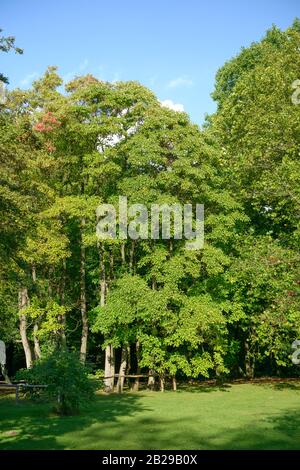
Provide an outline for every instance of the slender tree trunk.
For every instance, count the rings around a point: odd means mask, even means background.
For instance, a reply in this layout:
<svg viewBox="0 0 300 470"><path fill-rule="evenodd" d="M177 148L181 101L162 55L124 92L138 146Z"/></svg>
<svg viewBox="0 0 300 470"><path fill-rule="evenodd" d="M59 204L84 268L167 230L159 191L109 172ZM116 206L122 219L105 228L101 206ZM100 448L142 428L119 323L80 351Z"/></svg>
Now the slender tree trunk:
<svg viewBox="0 0 300 470"><path fill-rule="evenodd" d="M111 374L112 378L111 379L110 387L112 392L114 391L115 375L115 352L113 347L111 344L110 349L110 358Z"/></svg>
<svg viewBox="0 0 300 470"><path fill-rule="evenodd" d="M127 347L125 344L122 348L121 356L121 360L117 385L117 392L119 393L123 393L123 391L125 376L127 364Z"/></svg>
<svg viewBox="0 0 300 470"><path fill-rule="evenodd" d="M60 340L62 349L66 349L66 316L67 315L63 314L60 316L60 320L62 327L60 333ZM61 305L64 306L65 304L65 297L66 277L66 261L64 258L63 263L63 273L61 286L60 295L61 301Z"/></svg>
<svg viewBox="0 0 300 470"><path fill-rule="evenodd" d="M105 351L105 380L104 378L105 390L107 392L113 392L114 388L115 365L114 350L114 349L111 345L107 345Z"/></svg>
<svg viewBox="0 0 300 470"><path fill-rule="evenodd" d="M172 379L173 389L175 391L177 391L177 383L176 378L174 375Z"/></svg>
<svg viewBox="0 0 300 470"><path fill-rule="evenodd" d="M112 252L110 252L109 262L110 272L110 285L113 281L114 279L114 256Z"/></svg>
<svg viewBox="0 0 300 470"><path fill-rule="evenodd" d="M129 343L127 346L127 371L128 375L131 370L131 348Z"/></svg>
<svg viewBox="0 0 300 470"><path fill-rule="evenodd" d="M33 363L32 354L30 346L27 335L27 322L26 315L21 312L28 306L29 302L27 288L24 287L19 290L19 310L20 316L19 314L20 321L19 326L21 339L25 355L27 369L31 368Z"/></svg>
<svg viewBox="0 0 300 470"><path fill-rule="evenodd" d="M40 359L42 354L41 355L41 351L38 336L38 325L37 320L34 324L33 332L34 346L34 354L36 359Z"/></svg>
<svg viewBox="0 0 300 470"><path fill-rule="evenodd" d="M99 244L98 248L99 256L99 261L100 281L100 305L103 306L105 305L106 297L106 274L104 258L104 251L101 245Z"/></svg>
<svg viewBox="0 0 300 470"><path fill-rule="evenodd" d="M34 349L34 353L35 359L40 359L41 357L41 351L38 336L38 328L39 330L38 324L39 320L38 317L35 321L33 331ZM36 268L34 264L32 266L32 281L35 286L36 280Z"/></svg>
<svg viewBox="0 0 300 470"><path fill-rule="evenodd" d="M129 264L129 268L131 273L134 274L134 263L135 245L135 240L132 240L131 242L130 253Z"/></svg>
<svg viewBox="0 0 300 470"><path fill-rule="evenodd" d="M154 390L155 386L155 382L154 371L155 370L151 369L149 371L148 383L148 387L150 390ZM157 284L156 279L153 275L152 280L152 290L156 290L157 288Z"/></svg>
<svg viewBox="0 0 300 470"><path fill-rule="evenodd" d="M125 251L125 243L122 243L121 246L121 256L122 264L125 264L126 260Z"/></svg>
<svg viewBox="0 0 300 470"><path fill-rule="evenodd" d="M60 319L62 327L61 330L60 337L61 345L62 349L66 349L67 345L66 338L66 332L65 334L66 326L66 315L64 314L62 314Z"/></svg>
<svg viewBox="0 0 300 470"><path fill-rule="evenodd" d="M152 391L154 390L155 384L155 378L153 374L154 374L154 372L151 368L149 371L148 384L148 388Z"/></svg>
<svg viewBox="0 0 300 470"><path fill-rule="evenodd" d="M127 374L130 374L131 368L131 348L129 343L127 346L127 368L126 370ZM131 380L128 376L127 381L127 383L130 390L131 388Z"/></svg>
<svg viewBox="0 0 300 470"><path fill-rule="evenodd" d="M32 266L32 280L34 284L36 281L36 268L34 264Z"/></svg>
<svg viewBox="0 0 300 470"><path fill-rule="evenodd" d="M169 241L169 257L171 257L173 253L173 241L171 238Z"/></svg>
<svg viewBox="0 0 300 470"><path fill-rule="evenodd" d="M86 304L86 282L85 278L86 274L86 257L85 248L83 242L83 233L85 224L85 220L83 217L81 220L81 225L80 230L81 234L80 241L81 245L80 250L80 300L82 323L82 333L81 337L80 358L81 362L85 364L87 353L88 331L87 305Z"/></svg>
<svg viewBox="0 0 300 470"><path fill-rule="evenodd" d="M101 298L100 305L103 306L105 305L106 293L106 285L105 281L101 281L101 287L100 285L101 293Z"/></svg>
<svg viewBox="0 0 300 470"><path fill-rule="evenodd" d="M137 368L137 375L139 375L141 373L140 362L140 342L138 341L136 341L136 350ZM140 381L138 376L137 378L135 380L133 388L134 391L138 391L139 389L139 383Z"/></svg>
<svg viewBox="0 0 300 470"><path fill-rule="evenodd" d="M246 377L250 379L252 379L254 374L252 362L251 364L251 358L249 348L249 344L247 339L244 344L245 352L245 365Z"/></svg>
<svg viewBox="0 0 300 470"><path fill-rule="evenodd" d="M114 362L115 364L114 357L114 350L112 346L108 345L105 349L105 380L104 378L105 390L108 392L112 392L114 388L114 381L115 369ZM99 258L100 283L100 305L104 307L106 300L107 287L105 266L104 257L104 251L100 243L98 246Z"/></svg>
<svg viewBox="0 0 300 470"><path fill-rule="evenodd" d="M160 376L160 391L163 392L164 392L165 388L165 381L163 376Z"/></svg>

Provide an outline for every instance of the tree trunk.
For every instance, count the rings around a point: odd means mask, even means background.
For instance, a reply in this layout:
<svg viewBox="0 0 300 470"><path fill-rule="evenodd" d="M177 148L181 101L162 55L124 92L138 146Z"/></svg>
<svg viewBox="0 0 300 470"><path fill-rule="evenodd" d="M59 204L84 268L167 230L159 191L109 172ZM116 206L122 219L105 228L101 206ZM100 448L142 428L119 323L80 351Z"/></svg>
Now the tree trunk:
<svg viewBox="0 0 300 470"><path fill-rule="evenodd" d="M114 391L114 387L115 371L115 354L113 346L112 345L110 346L111 350L110 354L111 362L110 360L111 370L111 376L112 376L110 385L112 393Z"/></svg>
<svg viewBox="0 0 300 470"><path fill-rule="evenodd" d="M153 374L154 372L151 368L149 371L148 384L148 388L152 391L154 390L155 384L155 378Z"/></svg>
<svg viewBox="0 0 300 470"><path fill-rule="evenodd" d="M34 264L32 266L32 278L34 284L36 281L36 268Z"/></svg>
<svg viewBox="0 0 300 470"><path fill-rule="evenodd" d="M125 251L125 243L122 243L121 246L121 254L122 264L125 264L126 260Z"/></svg>
<svg viewBox="0 0 300 470"><path fill-rule="evenodd" d="M127 364L127 347L125 344L122 348L121 359L121 364L120 364L118 380L117 385L117 392L119 393L123 393L123 391L125 376Z"/></svg>
<svg viewBox="0 0 300 470"><path fill-rule="evenodd" d="M172 381L173 387L173 391L177 391L177 383L176 378L177 377L173 376Z"/></svg>
<svg viewBox="0 0 300 470"><path fill-rule="evenodd" d="M131 347L129 343L127 346L127 368L126 370L127 374L130 374L131 368ZM128 377L127 379L127 383L130 390L131 388L131 378Z"/></svg>
<svg viewBox="0 0 300 470"><path fill-rule="evenodd" d="M99 261L100 281L99 285L100 287L100 305L103 306L105 305L106 297L106 275L104 259L104 251L100 244L99 244L98 248L99 256Z"/></svg>
<svg viewBox="0 0 300 470"><path fill-rule="evenodd" d="M38 323L39 319L37 318L35 321L33 330L34 348L34 353L35 359L40 359L41 357L41 351L38 336ZM34 264L32 264L32 278L33 286L34 284L35 286L37 277L36 276L36 268Z"/></svg>
<svg viewBox="0 0 300 470"><path fill-rule="evenodd" d="M245 352L245 366L246 376L248 379L252 379L254 375L253 365L251 362L251 358L249 348L249 344L247 340L246 340L244 344Z"/></svg>
<svg viewBox="0 0 300 470"><path fill-rule="evenodd" d="M165 388L165 381L163 376L160 376L160 391L163 392L164 392Z"/></svg>
<svg viewBox="0 0 300 470"><path fill-rule="evenodd" d="M109 260L110 274L110 280L109 278L110 284L113 282L114 278L114 256L112 252L110 252Z"/></svg>
<svg viewBox="0 0 300 470"><path fill-rule="evenodd" d="M169 255L170 259L173 253L173 241L171 238L169 241Z"/></svg>
<svg viewBox="0 0 300 470"><path fill-rule="evenodd" d="M140 362L140 343L138 340L136 343L136 350L137 368L137 375L140 375L141 373L141 369L139 364ZM134 391L138 391L139 389L139 378L138 376L135 380L133 388Z"/></svg>
<svg viewBox="0 0 300 470"><path fill-rule="evenodd" d="M21 312L28 306L29 302L27 288L22 287L19 292L19 307L20 317L19 315L20 321L19 326L21 339L25 355L27 369L31 368L33 363L32 354L29 342L27 336L27 322L26 315Z"/></svg>
<svg viewBox="0 0 300 470"><path fill-rule="evenodd" d="M60 332L60 345L62 349L66 349L66 316L67 315L63 314L60 317L61 327L62 325ZM66 261L64 258L63 263L63 272L61 286L60 293L61 305L64 306L65 304L65 297L66 277Z"/></svg>
<svg viewBox="0 0 300 470"><path fill-rule="evenodd" d="M114 350L112 346L108 345L105 350L105 380L104 378L105 390L107 392L112 392L114 388L114 377L115 373L114 356Z"/></svg>
<svg viewBox="0 0 300 470"><path fill-rule="evenodd" d="M66 328L66 316L67 315L64 314L60 315L59 319L61 326L61 328L59 332L58 345L58 347L62 349L63 350L65 350L67 346L65 330Z"/></svg>
<svg viewBox="0 0 300 470"><path fill-rule="evenodd" d="M40 359L41 357L41 351L38 337L37 332L38 334L38 325L37 320L34 325L33 331L34 347L34 354L36 359Z"/></svg>
<svg viewBox="0 0 300 470"><path fill-rule="evenodd" d="M112 392L114 388L114 377L115 373L114 358L114 350L112 346L108 345L105 350L105 376L104 383L106 392ZM107 285L106 280L106 274L104 258L104 251L100 243L98 246L99 258L100 283L100 305L104 307L106 300Z"/></svg>
<svg viewBox="0 0 300 470"><path fill-rule="evenodd" d="M134 274L134 263L135 245L135 240L132 240L131 243L130 251L129 268L131 273Z"/></svg>
<svg viewBox="0 0 300 470"><path fill-rule="evenodd" d="M81 222L80 232L81 236L80 260L80 300L82 323L81 345L80 350L80 359L83 364L86 360L87 351L88 331L87 305L86 307L86 283L85 281L86 271L85 248L83 242L83 232L85 224L85 219L82 217Z"/></svg>

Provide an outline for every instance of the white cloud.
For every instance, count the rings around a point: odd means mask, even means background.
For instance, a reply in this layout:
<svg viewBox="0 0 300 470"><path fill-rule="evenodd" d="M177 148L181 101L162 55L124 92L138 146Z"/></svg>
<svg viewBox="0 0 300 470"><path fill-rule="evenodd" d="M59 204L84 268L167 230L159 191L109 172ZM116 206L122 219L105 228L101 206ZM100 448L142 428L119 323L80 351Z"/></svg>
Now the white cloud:
<svg viewBox="0 0 300 470"><path fill-rule="evenodd" d="M103 138L99 138L98 151L101 153L107 148L116 146L119 143L126 138L122 135L116 134L109 134L109 135Z"/></svg>
<svg viewBox="0 0 300 470"><path fill-rule="evenodd" d="M178 77L168 82L167 85L168 88L175 88L183 86L191 86L193 85L193 81L189 78L185 76L181 76L183 77Z"/></svg>
<svg viewBox="0 0 300 470"><path fill-rule="evenodd" d="M173 100L168 99L160 102L162 106L177 112L184 112L184 108L183 104L177 104L172 101Z"/></svg>
<svg viewBox="0 0 300 470"><path fill-rule="evenodd" d="M32 72L34 73L29 74L23 78L20 82L21 87L22 86L26 86L30 84L38 75L38 73L36 72Z"/></svg>
<svg viewBox="0 0 300 470"><path fill-rule="evenodd" d="M131 137L130 136L135 134L144 121L140 118L134 125L130 127L126 130L123 130L123 134L110 134L105 137L98 137L98 144L97 149L99 153L103 153L107 148L114 147L122 141L127 137ZM128 108L125 109L120 112L119 117L121 117L127 114L129 110Z"/></svg>

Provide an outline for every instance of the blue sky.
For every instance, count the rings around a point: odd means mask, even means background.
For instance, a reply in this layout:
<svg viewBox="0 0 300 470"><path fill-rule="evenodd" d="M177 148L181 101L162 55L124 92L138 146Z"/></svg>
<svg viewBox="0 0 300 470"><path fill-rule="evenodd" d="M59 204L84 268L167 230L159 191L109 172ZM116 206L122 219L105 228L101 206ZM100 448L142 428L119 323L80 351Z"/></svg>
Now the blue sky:
<svg viewBox="0 0 300 470"><path fill-rule="evenodd" d="M260 39L264 33L273 23L283 29L287 28L296 16L300 16L300 0L254 0L250 1L192 0L105 0L47 0L0 0L1 12L0 26L6 35L16 35L16 44L24 49L24 55L0 54L1 71L10 78L10 87L29 87L32 80L41 75L48 65L57 65L62 76L68 81L75 75L90 73L104 80L137 80L152 89L160 100L169 100L183 105L193 121L202 124L205 113L212 113L216 107L210 96L213 89L215 73L222 64L236 54L240 48Z"/></svg>

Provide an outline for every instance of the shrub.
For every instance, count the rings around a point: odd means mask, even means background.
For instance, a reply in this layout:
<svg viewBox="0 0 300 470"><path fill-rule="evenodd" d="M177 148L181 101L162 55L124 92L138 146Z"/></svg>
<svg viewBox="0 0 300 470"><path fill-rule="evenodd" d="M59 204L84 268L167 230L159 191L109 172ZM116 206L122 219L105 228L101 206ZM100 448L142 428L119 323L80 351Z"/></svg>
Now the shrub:
<svg viewBox="0 0 300 470"><path fill-rule="evenodd" d="M88 377L92 380L96 389L99 390L104 388L104 377L105 375L104 370L98 369L90 373L89 373Z"/></svg>
<svg viewBox="0 0 300 470"><path fill-rule="evenodd" d="M23 379L30 384L43 384L48 386L42 392L49 400L55 400L55 409L58 414L65 415L75 414L79 412L81 408L93 399L95 390L95 384L88 378L89 370L79 360L78 356L74 353L66 351L56 351L47 357L37 361L31 369L19 371L16 376L17 379Z"/></svg>

